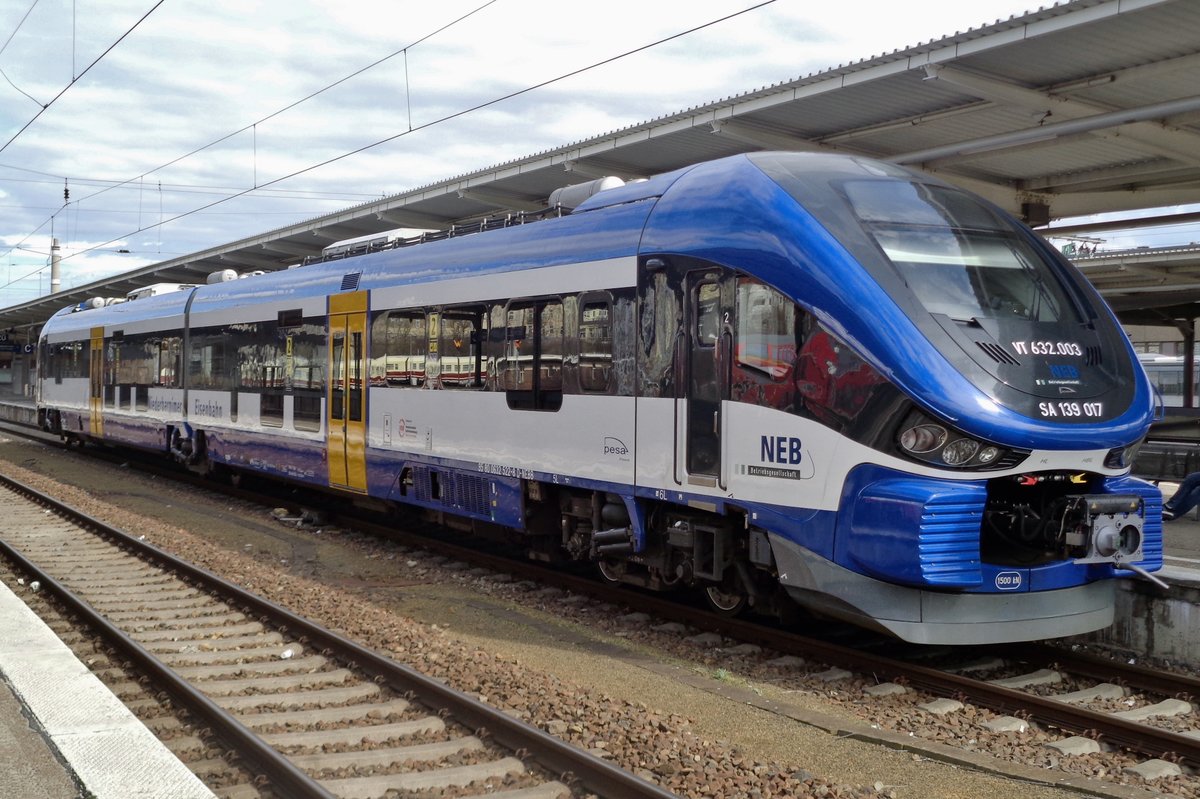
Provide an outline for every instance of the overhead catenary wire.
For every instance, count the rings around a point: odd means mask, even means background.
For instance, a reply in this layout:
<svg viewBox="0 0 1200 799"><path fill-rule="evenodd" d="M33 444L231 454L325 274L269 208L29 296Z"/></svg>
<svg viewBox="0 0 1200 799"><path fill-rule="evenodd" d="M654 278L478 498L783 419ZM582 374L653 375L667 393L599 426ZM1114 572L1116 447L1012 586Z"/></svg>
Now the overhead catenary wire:
<svg viewBox="0 0 1200 799"><path fill-rule="evenodd" d="M330 83L325 86L270 113L255 121L192 150L142 174L96 192L81 199L89 199L105 192L140 180L153 173L167 168L248 131L256 131L258 126L325 93L350 80L402 54L406 55L408 50L419 45L461 23L496 2L498 0L487 0L483 4L430 32L401 48Z"/></svg>
<svg viewBox="0 0 1200 799"><path fill-rule="evenodd" d="M485 0L487 1L464 14L424 35L411 42L404 47L376 60L373 62L354 71L299 99L294 101L275 111L253 122L190 151L152 169L142 173L137 176L116 182L90 194L79 198L75 201L76 205L85 201L96 197L109 191L142 181L149 175L167 168L195 155L211 148L249 130L253 130L257 133L257 126L278 116L306 102L315 98L379 65L384 63L401 54L405 54L405 62L407 65L407 51L450 29L468 19L496 2L498 0ZM45 220L33 233L28 234L20 240L17 244L12 246L7 252L10 252L21 244L28 240L31 236L47 224ZM255 138L255 174L253 182L255 184L252 190L260 190L266 187L257 185L257 141ZM229 199L244 195L246 191L242 191L229 197ZM154 9L151 9L139 22L138 24L148 16ZM136 232L141 232L145 228L139 227ZM103 247L112 242L108 242L98 246ZM9 145L17 137L15 136L9 141ZM20 167L8 167L6 168L24 169ZM157 8L163 0L159 0L159 3L154 7ZM410 113L410 130L411 128L411 111ZM77 183L84 182L77 179ZM159 226L165 223L160 221ZM47 174L40 172L36 174ZM1 153L4 148L0 148ZM26 125L32 124L32 121ZM85 250L81 252L86 252L89 250ZM109 51L113 48L110 46Z"/></svg>
<svg viewBox="0 0 1200 799"><path fill-rule="evenodd" d="M33 0L30 6L5 41L3 45L0 45L0 54L1 56L38 4L39 0Z"/></svg>
<svg viewBox="0 0 1200 799"><path fill-rule="evenodd" d="M307 189L265 189L263 193L300 199L323 199L352 201L378 197L379 192L330 191ZM0 169L8 169L25 172L39 177L22 178L10 177L0 177L0 182L57 185L67 179L62 176L8 164L0 164ZM162 184L163 189L171 193L222 194L239 190L240 187L170 182ZM112 179L71 177L69 182L78 187L103 187L114 188L129 185L129 181ZM96 195L90 195L82 199L89 199Z"/></svg>
<svg viewBox="0 0 1200 799"><path fill-rule="evenodd" d="M3 44L0 47L0 57L2 55L38 4L39 0L34 0ZM0 68L0 76L4 77L5 81L15 90L40 106L41 103L14 83L4 70Z"/></svg>
<svg viewBox="0 0 1200 799"><path fill-rule="evenodd" d="M18 138L49 108L128 36L162 5L165 0L158 0L153 7L141 17L77 75L56 95L48 102L6 142L0 148L0 154L6 149Z"/></svg>
<svg viewBox="0 0 1200 799"><path fill-rule="evenodd" d="M410 117L407 130L297 170L248 189L243 189L206 204L161 220L158 227L207 211L224 203L269 189L275 185L404 137L465 116L629 57L728 21L773 4L776 0L765 0L742 9L559 75L413 127ZM270 119L391 58L403 53L492 4L496 0L490 0L481 6L404 47L263 118L260 122ZM122 235L63 256L64 261L91 252L103 250L114 244L144 231L146 227L139 227ZM162 169L253 127L249 125L196 149L157 168ZM95 197L105 191L139 180L143 175L122 182L82 198L78 202ZM32 233L20 241L17 246L30 238ZM47 222L43 222L37 229L43 228Z"/></svg>
<svg viewBox="0 0 1200 799"><path fill-rule="evenodd" d="M735 18L772 4L777 0L764 0L759 3L685 30L659 39L526 87L451 113L384 138L273 179L255 187L245 189L223 198L166 219L160 224L166 224L177 221L282 182L335 163L418 132L446 123L574 77ZM143 227L123 235L63 257L63 261L103 248L141 232Z"/></svg>

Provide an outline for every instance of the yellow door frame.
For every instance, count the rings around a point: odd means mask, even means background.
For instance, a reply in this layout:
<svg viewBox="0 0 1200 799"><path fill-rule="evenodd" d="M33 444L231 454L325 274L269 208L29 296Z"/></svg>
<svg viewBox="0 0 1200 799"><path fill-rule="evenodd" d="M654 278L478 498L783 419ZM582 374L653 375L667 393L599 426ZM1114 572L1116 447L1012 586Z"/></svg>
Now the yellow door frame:
<svg viewBox="0 0 1200 799"><path fill-rule="evenodd" d="M90 435L96 438L103 438L104 431L103 404L104 370L104 326L90 328L89 371L89 429Z"/></svg>
<svg viewBox="0 0 1200 799"><path fill-rule="evenodd" d="M369 292L362 291L329 296L328 383L326 392L327 456L330 485L366 494L367 484L365 457L366 443L367 368L366 338L368 299Z"/></svg>

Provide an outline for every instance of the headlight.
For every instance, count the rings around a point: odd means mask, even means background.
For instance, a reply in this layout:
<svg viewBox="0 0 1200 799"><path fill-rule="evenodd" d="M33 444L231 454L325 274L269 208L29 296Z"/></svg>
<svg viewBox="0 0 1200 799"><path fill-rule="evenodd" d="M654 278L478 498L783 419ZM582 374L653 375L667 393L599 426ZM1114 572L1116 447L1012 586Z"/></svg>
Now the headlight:
<svg viewBox="0 0 1200 799"><path fill-rule="evenodd" d="M980 448L980 442L967 438L959 438L942 448L942 459L948 466L961 466L967 464Z"/></svg>
<svg viewBox="0 0 1200 799"><path fill-rule="evenodd" d="M912 458L937 466L961 469L995 470L1013 468L1028 456L1029 451L1012 449L981 441L934 420L920 411L913 410L900 427L896 440L902 452Z"/></svg>
<svg viewBox="0 0 1200 799"><path fill-rule="evenodd" d="M944 445L948 436L947 430L939 425L933 424L921 424L905 429L901 434L900 441L901 447L912 453L926 453L934 450Z"/></svg>

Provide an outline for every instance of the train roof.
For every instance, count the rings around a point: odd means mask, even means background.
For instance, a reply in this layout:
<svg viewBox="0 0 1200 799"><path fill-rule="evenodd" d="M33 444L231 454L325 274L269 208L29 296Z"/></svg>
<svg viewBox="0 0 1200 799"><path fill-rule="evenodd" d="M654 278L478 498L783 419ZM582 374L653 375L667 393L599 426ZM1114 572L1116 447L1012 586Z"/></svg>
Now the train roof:
<svg viewBox="0 0 1200 799"><path fill-rule="evenodd" d="M685 176L705 183L704 176L741 185L763 180L761 165L768 160L788 162L818 183L853 174L911 179L917 174L898 167L847 155L784 152L738 155L687 167L596 193L568 215L464 235L450 236L412 246L385 245L387 249L305 264L296 268L195 287L185 285L136 299L110 301L99 307L73 306L54 315L45 331L54 334L98 326L134 325L141 320L182 314L190 300L190 312L201 315L213 309L240 308L248 314L246 321L273 318L279 302L294 302L308 316L322 314L326 296L351 289L368 289L531 269L581 262L598 262L637 255L641 233L654 204ZM712 202L692 197L672 199L673 207L710 207ZM727 204L731 197L720 197L718 204Z"/></svg>

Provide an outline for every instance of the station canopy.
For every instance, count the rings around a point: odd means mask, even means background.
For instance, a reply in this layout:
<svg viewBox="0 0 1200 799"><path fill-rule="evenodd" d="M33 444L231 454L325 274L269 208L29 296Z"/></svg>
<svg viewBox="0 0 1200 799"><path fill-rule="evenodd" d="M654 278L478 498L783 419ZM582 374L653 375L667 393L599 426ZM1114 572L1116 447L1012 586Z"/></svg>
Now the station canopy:
<svg viewBox="0 0 1200 799"><path fill-rule="evenodd" d="M634 179L742 152L764 150L840 152L883 159L925 171L987 197L1039 228L1056 219L1200 203L1200 3L1195 0L1074 0L932 41L740 94L558 148L452 178L0 310L0 328L36 326L62 307L94 297L115 297L154 283L203 283L213 271L281 270L320 254L330 243L405 228L443 231L486 216L544 209L555 189L607 176ZM1200 246L1183 246L1159 258L1157 251L1083 258L1076 261L1116 308L1131 312L1152 309L1160 316L1195 317L1200 297ZM1200 215L1163 213L1167 220L1200 221Z"/></svg>

